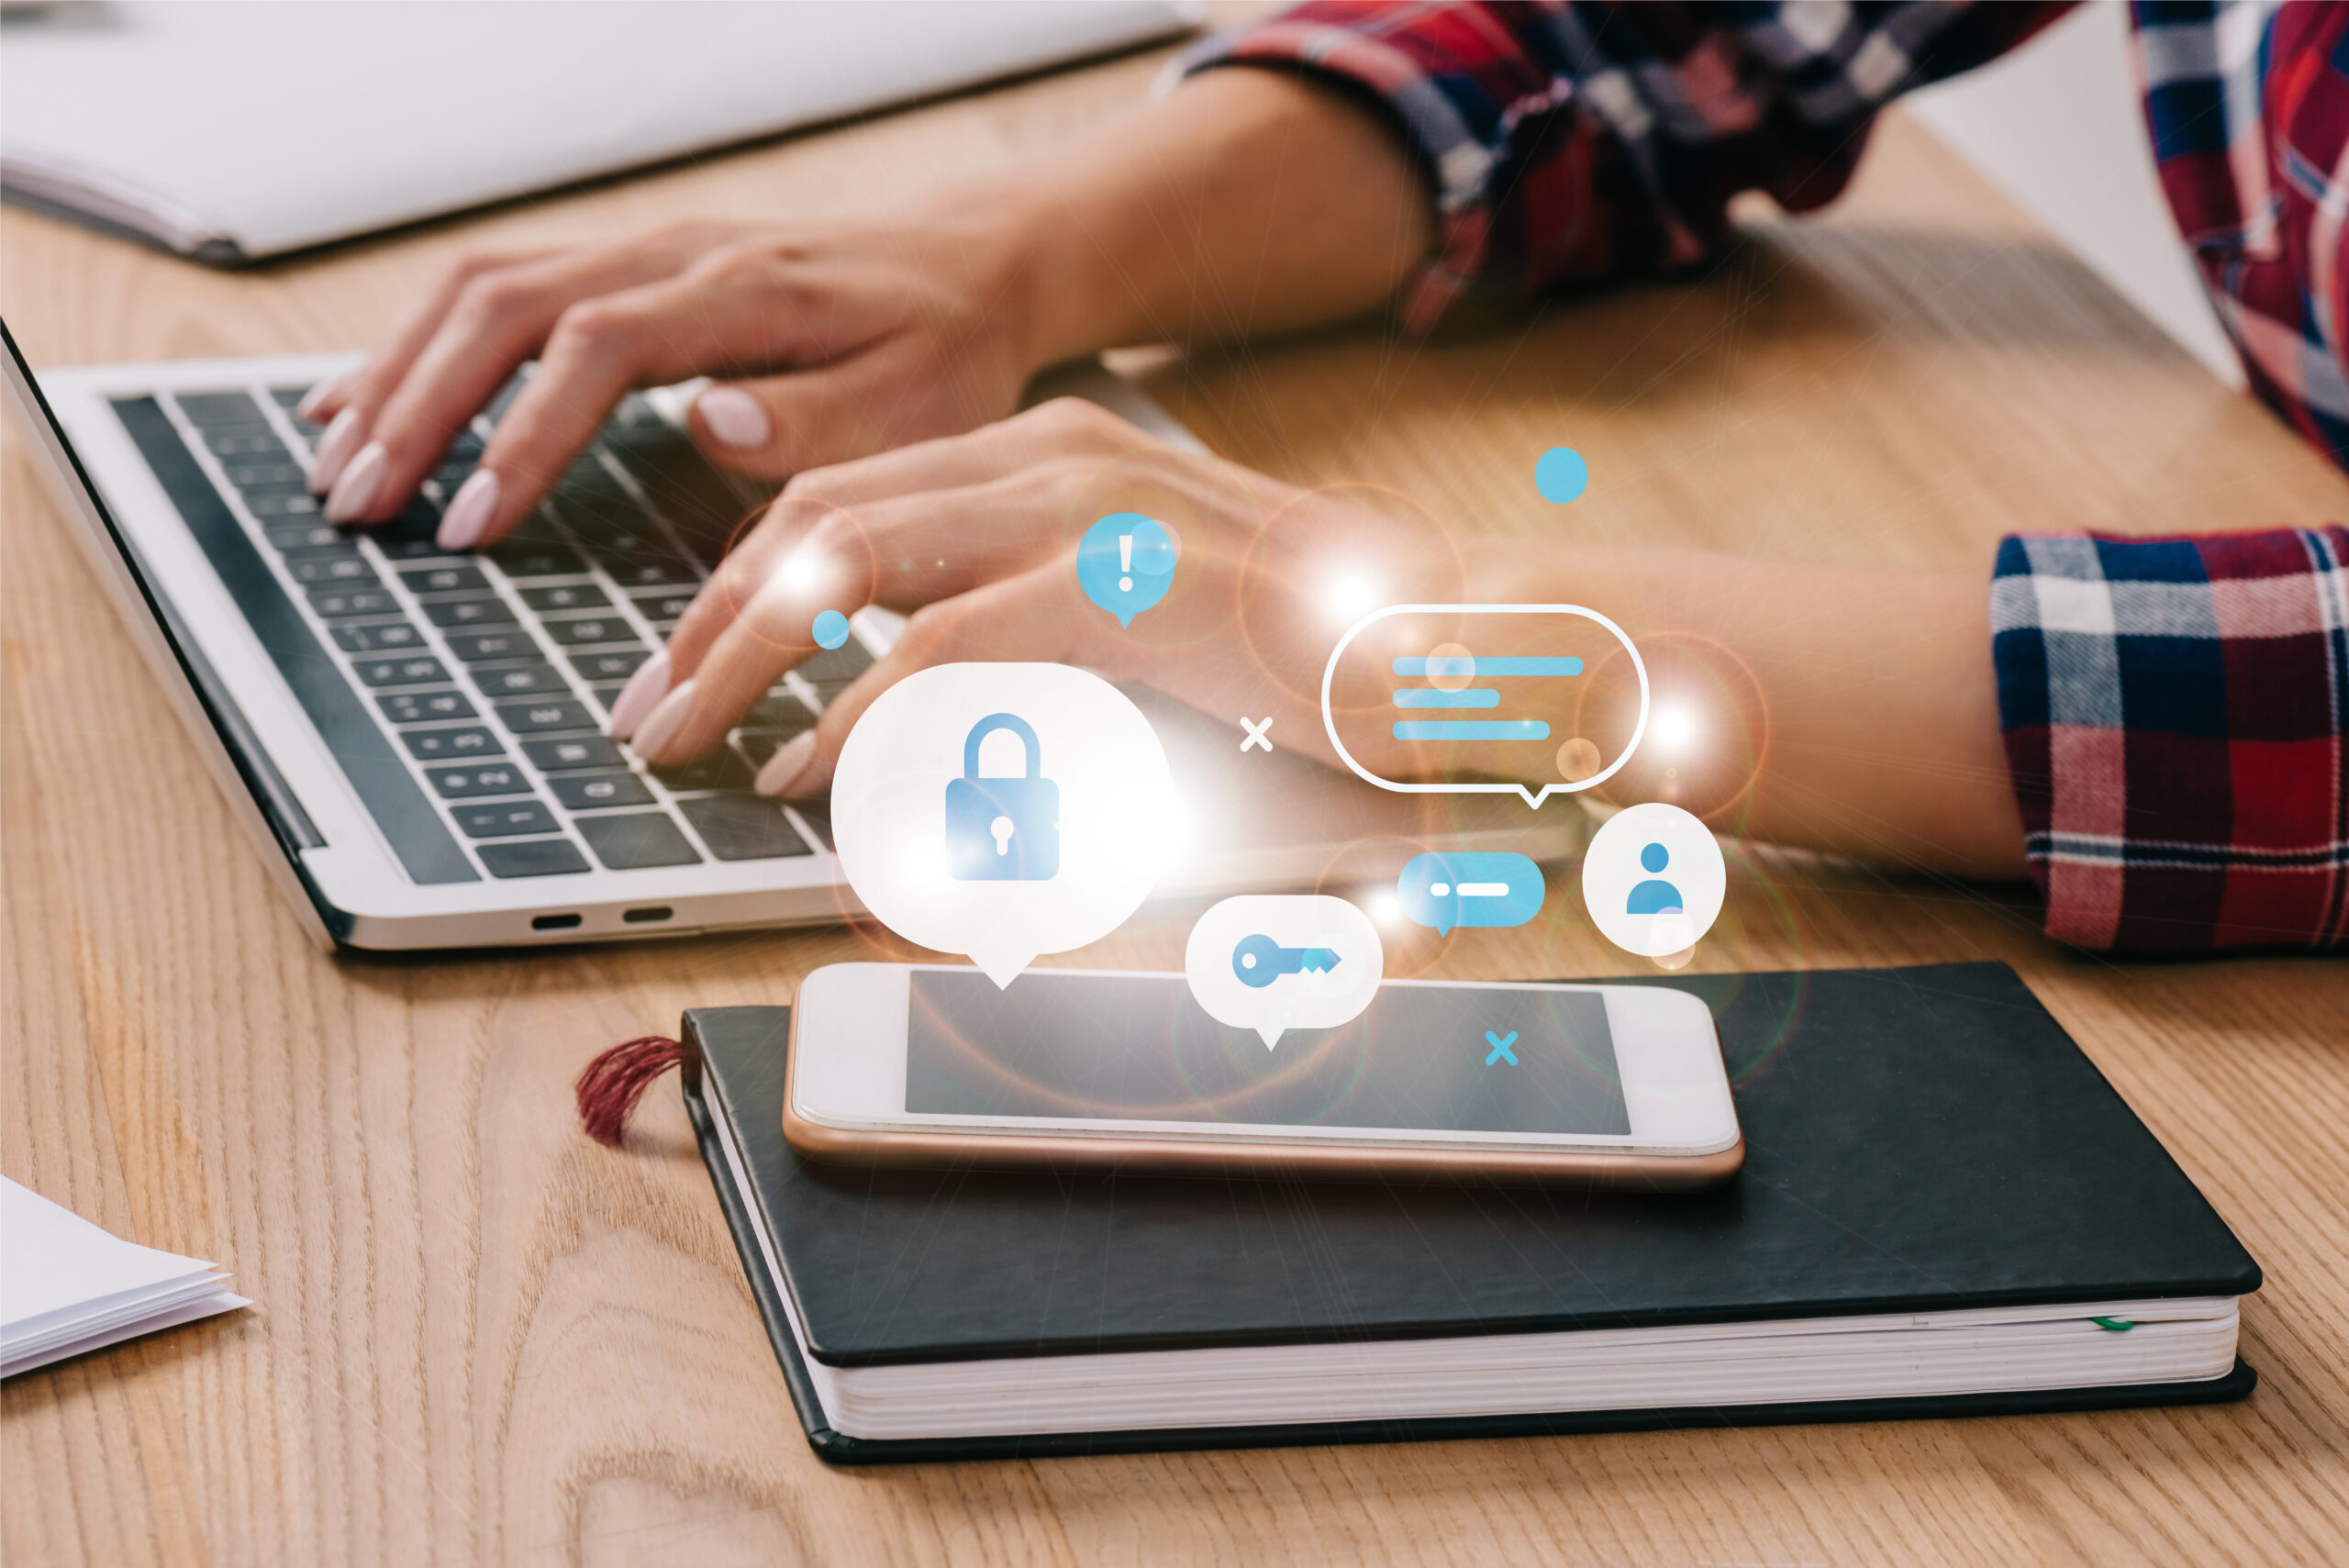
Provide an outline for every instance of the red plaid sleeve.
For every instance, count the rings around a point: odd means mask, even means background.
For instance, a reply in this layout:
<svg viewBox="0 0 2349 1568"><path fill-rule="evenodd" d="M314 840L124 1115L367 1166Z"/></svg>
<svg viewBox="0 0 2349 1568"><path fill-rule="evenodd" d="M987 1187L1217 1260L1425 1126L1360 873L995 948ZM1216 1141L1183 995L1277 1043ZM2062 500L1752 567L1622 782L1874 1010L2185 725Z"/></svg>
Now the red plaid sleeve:
<svg viewBox="0 0 2349 1568"><path fill-rule="evenodd" d="M2061 4L1812 4L1395 3L1391 0L1312 0L1264 23L1206 40L1185 59L1186 71L1238 63L1303 70L1339 79L1386 104L1431 176L1441 220L1439 250L1402 304L1406 322L1423 328L1465 293L1522 297L1542 290L1697 262L1726 239L1728 201L1742 191L1763 190L1794 211L1830 202L1847 183L1877 109L1901 91L1969 69L2013 47L2066 7Z"/></svg>
<svg viewBox="0 0 2349 1568"><path fill-rule="evenodd" d="M2343 713L2349 713L2349 528L2332 527L2188 539L2010 538L2001 544L1992 594L1994 653L2006 750L2026 829L2028 860L2046 898L2049 935L2093 949L2171 952L2243 947L2339 948L2349 941L2349 788L2344 787Z"/></svg>

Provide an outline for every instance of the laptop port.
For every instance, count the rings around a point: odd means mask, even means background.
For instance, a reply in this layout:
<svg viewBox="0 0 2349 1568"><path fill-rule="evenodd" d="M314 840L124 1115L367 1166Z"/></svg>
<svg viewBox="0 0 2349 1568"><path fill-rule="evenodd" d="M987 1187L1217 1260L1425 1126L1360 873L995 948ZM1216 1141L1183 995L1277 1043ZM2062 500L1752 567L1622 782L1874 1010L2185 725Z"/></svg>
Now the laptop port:
<svg viewBox="0 0 2349 1568"><path fill-rule="evenodd" d="M554 930L573 929L583 925L583 916L576 913L543 915L533 917L531 924L534 930Z"/></svg>
<svg viewBox="0 0 2349 1568"><path fill-rule="evenodd" d="M657 906L629 909L624 912L623 918L626 923L649 923L665 921L672 917L674 911L671 906Z"/></svg>

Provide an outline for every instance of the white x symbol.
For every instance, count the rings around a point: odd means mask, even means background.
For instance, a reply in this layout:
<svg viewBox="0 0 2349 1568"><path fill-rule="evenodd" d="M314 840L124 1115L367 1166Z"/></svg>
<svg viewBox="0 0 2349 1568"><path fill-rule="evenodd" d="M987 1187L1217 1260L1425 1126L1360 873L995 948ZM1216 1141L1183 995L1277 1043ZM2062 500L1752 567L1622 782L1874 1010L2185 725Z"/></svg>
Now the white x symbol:
<svg viewBox="0 0 2349 1568"><path fill-rule="evenodd" d="M1273 717L1268 717L1259 722L1242 717L1240 721L1246 734L1239 748L1243 753L1252 747L1260 747L1269 754L1274 749L1265 734L1273 721Z"/></svg>

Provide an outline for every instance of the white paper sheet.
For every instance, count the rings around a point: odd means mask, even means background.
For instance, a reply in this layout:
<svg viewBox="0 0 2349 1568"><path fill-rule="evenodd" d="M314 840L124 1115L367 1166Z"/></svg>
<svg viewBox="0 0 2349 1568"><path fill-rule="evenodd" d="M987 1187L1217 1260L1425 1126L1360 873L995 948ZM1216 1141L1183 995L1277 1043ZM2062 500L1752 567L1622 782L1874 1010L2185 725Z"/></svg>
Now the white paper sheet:
<svg viewBox="0 0 2349 1568"><path fill-rule="evenodd" d="M0 1176L0 1378L134 1337L251 1304L226 1287L228 1276L208 1262L128 1242L6 1178Z"/></svg>

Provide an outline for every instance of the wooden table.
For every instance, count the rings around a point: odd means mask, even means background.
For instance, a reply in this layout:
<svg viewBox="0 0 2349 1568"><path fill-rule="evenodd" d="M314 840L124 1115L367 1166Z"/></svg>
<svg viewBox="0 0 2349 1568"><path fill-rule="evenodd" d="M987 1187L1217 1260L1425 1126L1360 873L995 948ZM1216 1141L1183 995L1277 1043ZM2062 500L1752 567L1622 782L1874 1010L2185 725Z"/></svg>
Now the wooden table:
<svg viewBox="0 0 2349 1568"><path fill-rule="evenodd" d="M2041 938L2027 898L1765 851L1736 856L1731 910L1696 962L1706 968L1866 965L1990 957L2014 964L2199 1182L2268 1272L2243 1322L2260 1391L2241 1406L2084 1416L830 1471L807 1451L673 1087L654 1093L624 1153L594 1147L573 1122L568 1086L591 1052L696 1006L785 999L809 968L858 951L843 931L742 936L426 961L324 957L306 944L51 510L13 429L5 467L5 1147L6 1173L128 1238L219 1261L260 1307L9 1383L0 1423L0 1547L9 1563L1516 1562L1737 1563L2305 1561L2349 1552L2349 964L2308 959L2136 965L2065 953ZM1851 196L1824 219L1793 224L1757 207L1752 240L1704 282L1625 288L1474 342L1409 346L1366 328L1150 361L1147 384L1219 450L1299 482L1389 484L1458 526L1505 535L1563 526L1531 485L1532 456L1571 439L1597 477L1563 525L1593 540L1678 542L1811 559L1979 565L2003 529L2246 528L2349 516L2349 484L2267 414L2213 383L1915 127L1891 119ZM1082 132L1142 93L1161 57L1148 54L247 275L217 275L13 210L0 216L0 305L36 365L364 345L461 245L593 239L677 214L790 214L1008 161ZM1459 978L1620 973L1637 967L1564 911L1531 929L1397 955ZM1148 911L1083 962L1175 968L1193 906Z"/></svg>

